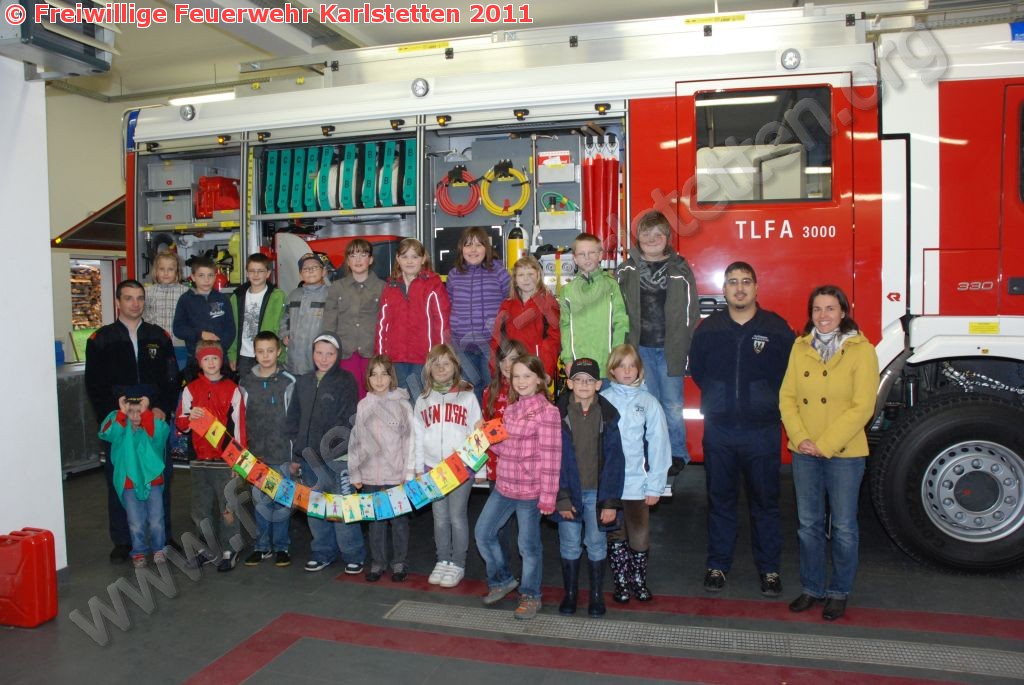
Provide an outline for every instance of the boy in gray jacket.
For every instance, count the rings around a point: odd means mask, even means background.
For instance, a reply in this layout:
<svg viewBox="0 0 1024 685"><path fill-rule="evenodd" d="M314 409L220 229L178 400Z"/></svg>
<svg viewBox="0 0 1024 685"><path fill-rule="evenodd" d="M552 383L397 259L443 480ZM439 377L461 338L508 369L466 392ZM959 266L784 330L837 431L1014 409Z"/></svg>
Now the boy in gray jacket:
<svg viewBox="0 0 1024 685"><path fill-rule="evenodd" d="M290 477L297 473L299 465L292 460L291 442L284 436L287 413L296 379L293 375L279 366L277 360L281 349L279 340L273 332L263 331L255 336L253 342L256 364L249 372L241 377L240 384L245 394L246 420L252 422L248 435L248 447L254 454L275 467L283 475ZM244 562L246 566L255 566L274 555L276 566L285 567L291 564L289 550L291 509L276 503L259 489L254 487L253 494L257 532L253 552Z"/></svg>
<svg viewBox="0 0 1024 685"><path fill-rule="evenodd" d="M314 253L307 253L298 260L301 281L300 285L289 294L280 324L279 337L288 350L287 369L296 376L306 374L314 370L312 355L313 340L322 332L328 285L325 279L325 266Z"/></svg>

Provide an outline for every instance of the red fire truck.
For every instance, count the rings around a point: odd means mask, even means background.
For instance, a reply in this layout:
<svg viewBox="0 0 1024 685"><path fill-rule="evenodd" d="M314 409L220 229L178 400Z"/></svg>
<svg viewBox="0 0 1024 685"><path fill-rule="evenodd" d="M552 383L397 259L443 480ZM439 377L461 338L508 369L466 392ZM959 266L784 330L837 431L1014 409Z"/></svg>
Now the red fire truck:
<svg viewBox="0 0 1024 685"><path fill-rule="evenodd" d="M145 109L126 116L129 266L141 277L156 249L234 257L259 249L278 253L280 283L294 284L294 257L313 246L340 262L340 247L354 236L372 236L384 267L393 241L406 236L422 239L443 273L459 230L470 225L485 225L504 248L511 230L519 228L530 251L546 245L544 263L555 288L572 272L559 251L582 229L604 238L610 268L630 245L630 221L654 207L676 226L674 245L694 266L705 313L722 306L723 267L740 258L757 267L762 304L802 328L808 292L816 285L833 282L852 295L855 319L877 347L881 374L871 434L870 493L879 517L897 545L919 560L965 570L994 570L1024 562L1024 28L1002 9L976 5L969 14L929 12L926 2L886 2L501 32L479 37L355 50L240 67L254 81L234 101ZM242 206L222 210L208 195L197 219L198 187L211 177L236 179ZM687 382L685 413L691 452L699 459L701 423L697 390Z"/></svg>

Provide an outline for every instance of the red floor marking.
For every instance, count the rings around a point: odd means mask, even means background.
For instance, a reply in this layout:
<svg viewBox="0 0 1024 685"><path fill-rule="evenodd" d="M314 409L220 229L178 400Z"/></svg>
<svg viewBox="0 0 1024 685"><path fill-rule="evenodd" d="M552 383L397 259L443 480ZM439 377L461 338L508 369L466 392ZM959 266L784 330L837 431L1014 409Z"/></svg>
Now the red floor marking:
<svg viewBox="0 0 1024 685"><path fill-rule="evenodd" d="M848 608L846 615L834 624L889 630L904 630L994 637L1024 641L1024 620L946 613L876 609L853 605ZM731 618L821 624L820 610L813 609L799 614L788 611L788 602L780 600L772 601L744 600L666 595L657 595L653 601L644 603L633 601L623 604L614 603L609 593L605 594L609 611L656 612L718 618ZM367 583L362 575L356 576L341 574L336 580L397 589L408 589L466 596L484 596L487 590L485 581L465 579L455 588L446 589L428 584L426 575L409 574L407 581L393 584L386 574L378 583ZM546 598L561 598L562 588L546 586L541 591ZM586 594L581 592L580 606L585 612Z"/></svg>
<svg viewBox="0 0 1024 685"><path fill-rule="evenodd" d="M738 682L750 685L787 683L797 685L801 683L855 685L869 680L874 685L939 685L940 681L779 665L673 657L595 649L549 646L368 624L286 612L186 682L194 685L240 683L254 675L300 639L316 639L430 656L496 664L634 678L640 677L673 681L731 685Z"/></svg>

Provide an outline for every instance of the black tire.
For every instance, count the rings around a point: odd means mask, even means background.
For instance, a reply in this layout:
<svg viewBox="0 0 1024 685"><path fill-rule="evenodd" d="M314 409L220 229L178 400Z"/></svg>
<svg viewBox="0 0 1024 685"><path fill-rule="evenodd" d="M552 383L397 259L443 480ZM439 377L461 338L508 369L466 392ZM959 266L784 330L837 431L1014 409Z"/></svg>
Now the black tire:
<svg viewBox="0 0 1024 685"><path fill-rule="evenodd" d="M872 501L885 530L900 548L919 561L948 569L967 571L990 571L1006 569L1024 563L1024 504L1021 500L1021 485L1024 478L1024 409L1003 399L976 394L945 396L915 407L900 422L880 447L873 462L870 477Z"/></svg>

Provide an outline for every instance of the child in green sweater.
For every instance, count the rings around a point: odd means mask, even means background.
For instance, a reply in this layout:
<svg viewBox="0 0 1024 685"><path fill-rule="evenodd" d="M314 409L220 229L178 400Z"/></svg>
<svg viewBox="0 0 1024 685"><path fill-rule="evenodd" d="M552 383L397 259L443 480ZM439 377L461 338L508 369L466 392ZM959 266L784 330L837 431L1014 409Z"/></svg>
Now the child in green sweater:
<svg viewBox="0 0 1024 685"><path fill-rule="evenodd" d="M102 423L99 438L111 443L110 457L114 470L113 483L126 511L132 545L131 553L133 566L138 569L146 566L146 554L152 550L154 563L165 563L166 531L164 525L163 492L164 452L169 432L169 424L164 420L156 419L149 407L149 398L145 396L128 398L122 395L118 401L119 409L111 412ZM149 535L149 543L147 547L147 531Z"/></svg>

